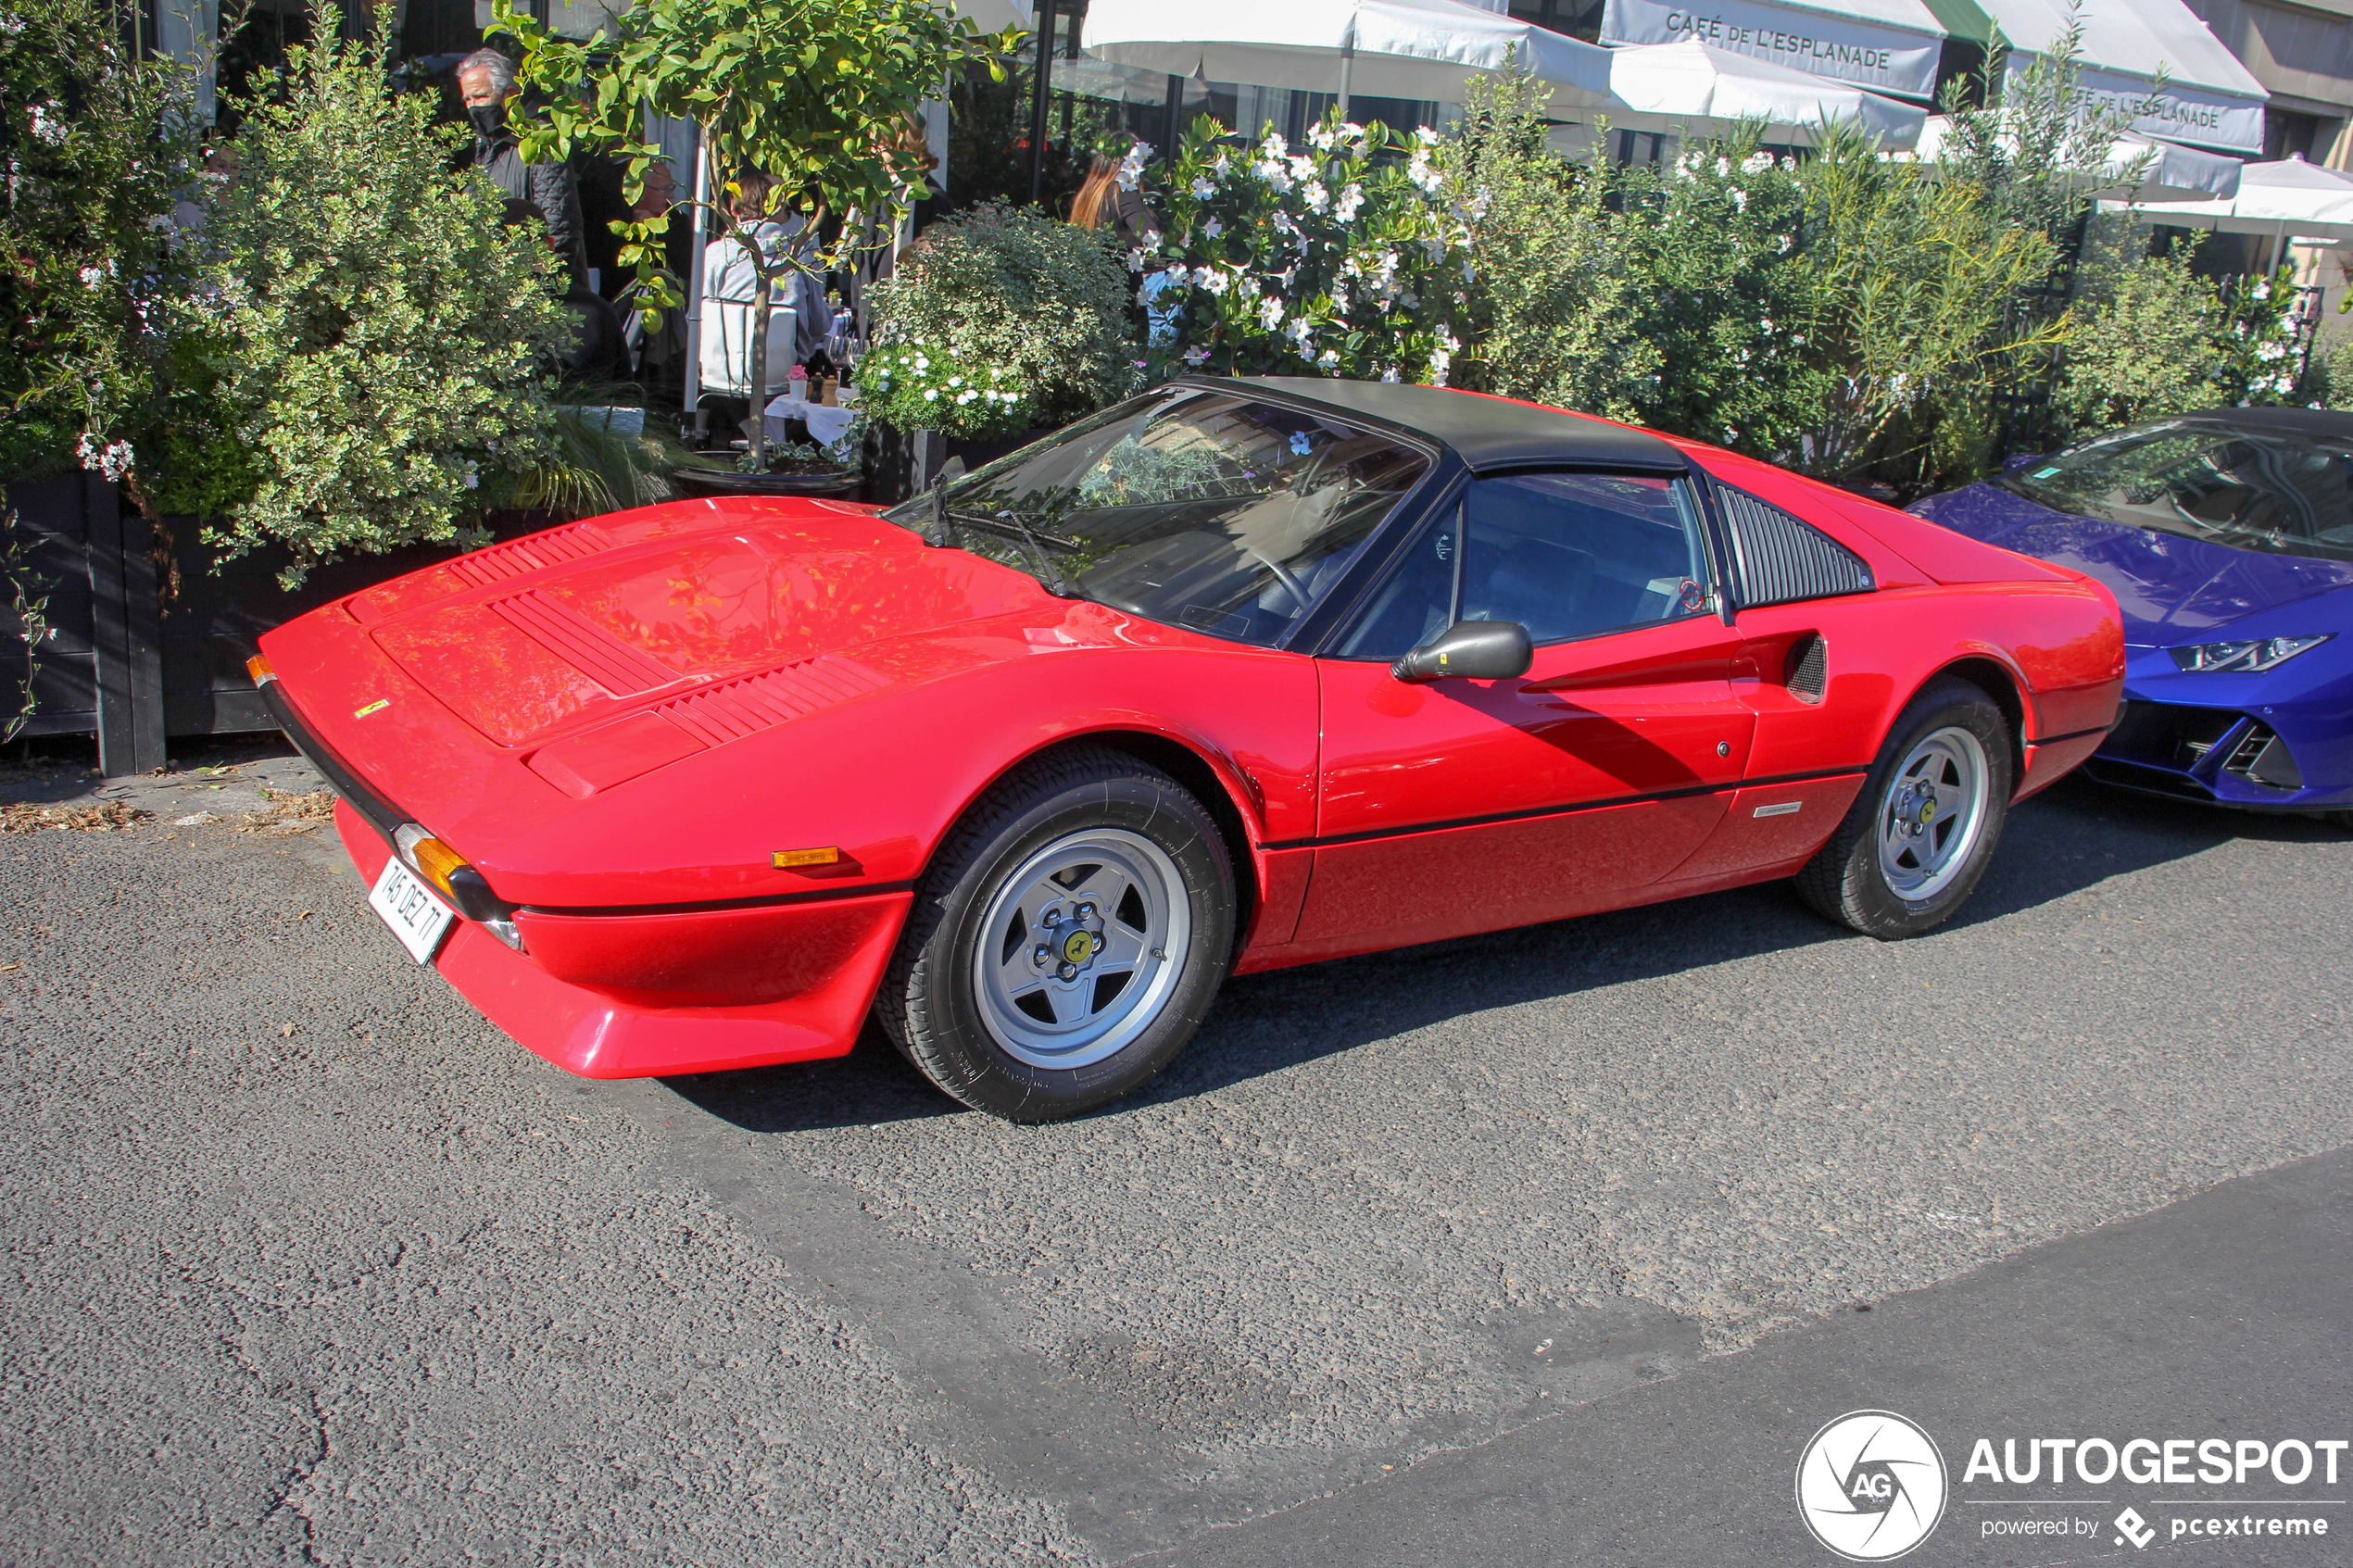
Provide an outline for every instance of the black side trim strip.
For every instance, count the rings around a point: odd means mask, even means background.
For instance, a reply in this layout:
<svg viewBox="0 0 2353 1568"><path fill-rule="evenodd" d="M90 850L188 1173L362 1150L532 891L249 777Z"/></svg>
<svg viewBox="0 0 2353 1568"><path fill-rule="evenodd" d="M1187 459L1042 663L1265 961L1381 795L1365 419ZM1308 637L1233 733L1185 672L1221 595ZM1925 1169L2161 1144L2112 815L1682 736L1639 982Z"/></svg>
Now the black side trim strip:
<svg viewBox="0 0 2353 1568"><path fill-rule="evenodd" d="M363 783L338 755L320 741L283 691L283 681L274 679L261 684L260 693L270 711L287 738L321 773L334 792L358 811L390 843L398 827L411 819Z"/></svg>
<svg viewBox="0 0 2353 1568"><path fill-rule="evenodd" d="M2055 735L2037 737L2029 744L2038 746L2052 745L2090 735L2108 734L2115 726L2111 724L2094 727Z"/></svg>
<svg viewBox="0 0 2353 1568"><path fill-rule="evenodd" d="M856 897L912 892L917 884L911 880L876 884L861 884L848 886L716 900L628 906L562 907L523 905L519 913L570 917L623 917L708 912L838 901Z"/></svg>
<svg viewBox="0 0 2353 1568"><path fill-rule="evenodd" d="M1261 844L1262 850L1277 850L1329 847L1462 828L1553 817L1635 804L1655 802L1748 789L1821 781L1869 771L1869 763L1809 771L1731 781L1718 784L1699 784L1676 789L1419 823L1394 828L1374 829L1320 838L1305 838Z"/></svg>

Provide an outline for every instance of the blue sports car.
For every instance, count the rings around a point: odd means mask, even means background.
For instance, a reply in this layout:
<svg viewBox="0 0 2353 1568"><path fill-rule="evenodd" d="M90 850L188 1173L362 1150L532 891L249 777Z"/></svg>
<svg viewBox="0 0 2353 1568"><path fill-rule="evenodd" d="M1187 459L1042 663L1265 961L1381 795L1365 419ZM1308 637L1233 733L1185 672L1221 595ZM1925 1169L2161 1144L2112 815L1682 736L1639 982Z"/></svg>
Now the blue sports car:
<svg viewBox="0 0 2353 1568"><path fill-rule="evenodd" d="M2063 451L2018 463L1998 478L1917 502L1910 510L1969 536L2087 573L2113 591L2123 611L2127 646L2126 699L2114 730L2083 771L2109 784L2175 798L2255 810L2318 813L2353 828L2353 414L2301 409L2233 408L2197 412L2114 430Z"/></svg>

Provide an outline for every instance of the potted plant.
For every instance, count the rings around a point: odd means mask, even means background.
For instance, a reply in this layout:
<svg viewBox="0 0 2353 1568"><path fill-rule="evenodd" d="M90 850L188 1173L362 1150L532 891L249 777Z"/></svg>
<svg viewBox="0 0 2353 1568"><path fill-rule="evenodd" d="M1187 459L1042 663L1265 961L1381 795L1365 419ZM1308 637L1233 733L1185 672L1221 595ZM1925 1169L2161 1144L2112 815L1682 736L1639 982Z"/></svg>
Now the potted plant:
<svg viewBox="0 0 2353 1568"><path fill-rule="evenodd" d="M1136 280L1106 234L1061 222L1032 210L984 206L931 226L871 296L876 322L872 346L858 368L860 407L870 420L905 431L934 431L946 438L948 452L975 467L1055 427L1127 395L1141 383L1141 355L1128 320Z"/></svg>

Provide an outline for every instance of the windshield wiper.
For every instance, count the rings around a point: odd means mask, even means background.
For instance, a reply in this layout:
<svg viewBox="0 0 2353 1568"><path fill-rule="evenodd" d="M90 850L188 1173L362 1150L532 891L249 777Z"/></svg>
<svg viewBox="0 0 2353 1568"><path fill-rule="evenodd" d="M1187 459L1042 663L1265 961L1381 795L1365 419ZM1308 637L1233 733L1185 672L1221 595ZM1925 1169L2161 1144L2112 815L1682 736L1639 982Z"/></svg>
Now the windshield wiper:
<svg viewBox="0 0 2353 1568"><path fill-rule="evenodd" d="M1017 529L1040 565L1042 584L1055 596L1076 599L1084 596L1063 578L1038 533L1016 512L1006 509L988 519L961 517L951 511L949 515L961 521L973 521L986 523L1010 521Z"/></svg>
<svg viewBox="0 0 2353 1568"><path fill-rule="evenodd" d="M992 515L961 510L935 504L933 530L925 532L926 542L935 546L950 545L964 547L955 527L961 523L1004 534L1008 524L1038 562L1041 584L1056 596L1077 599L1087 597L1065 579L1052 560L1043 537L1013 511L1007 510ZM1071 548L1080 548L1076 542L1055 538Z"/></svg>

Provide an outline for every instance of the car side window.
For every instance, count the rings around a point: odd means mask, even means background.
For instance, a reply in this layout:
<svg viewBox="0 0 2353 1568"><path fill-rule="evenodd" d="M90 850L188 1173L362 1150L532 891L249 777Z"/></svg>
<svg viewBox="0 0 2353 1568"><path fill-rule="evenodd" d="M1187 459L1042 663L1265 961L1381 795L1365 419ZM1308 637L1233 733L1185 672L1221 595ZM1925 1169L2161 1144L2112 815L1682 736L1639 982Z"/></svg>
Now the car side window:
<svg viewBox="0 0 2353 1568"><path fill-rule="evenodd" d="M1340 649L1342 658L1395 659L1457 621L1517 621L1539 646L1703 613L1709 608L1707 555L1699 513L1688 483L1667 476L1542 471L1478 480L1470 484L1458 509L1427 528Z"/></svg>

